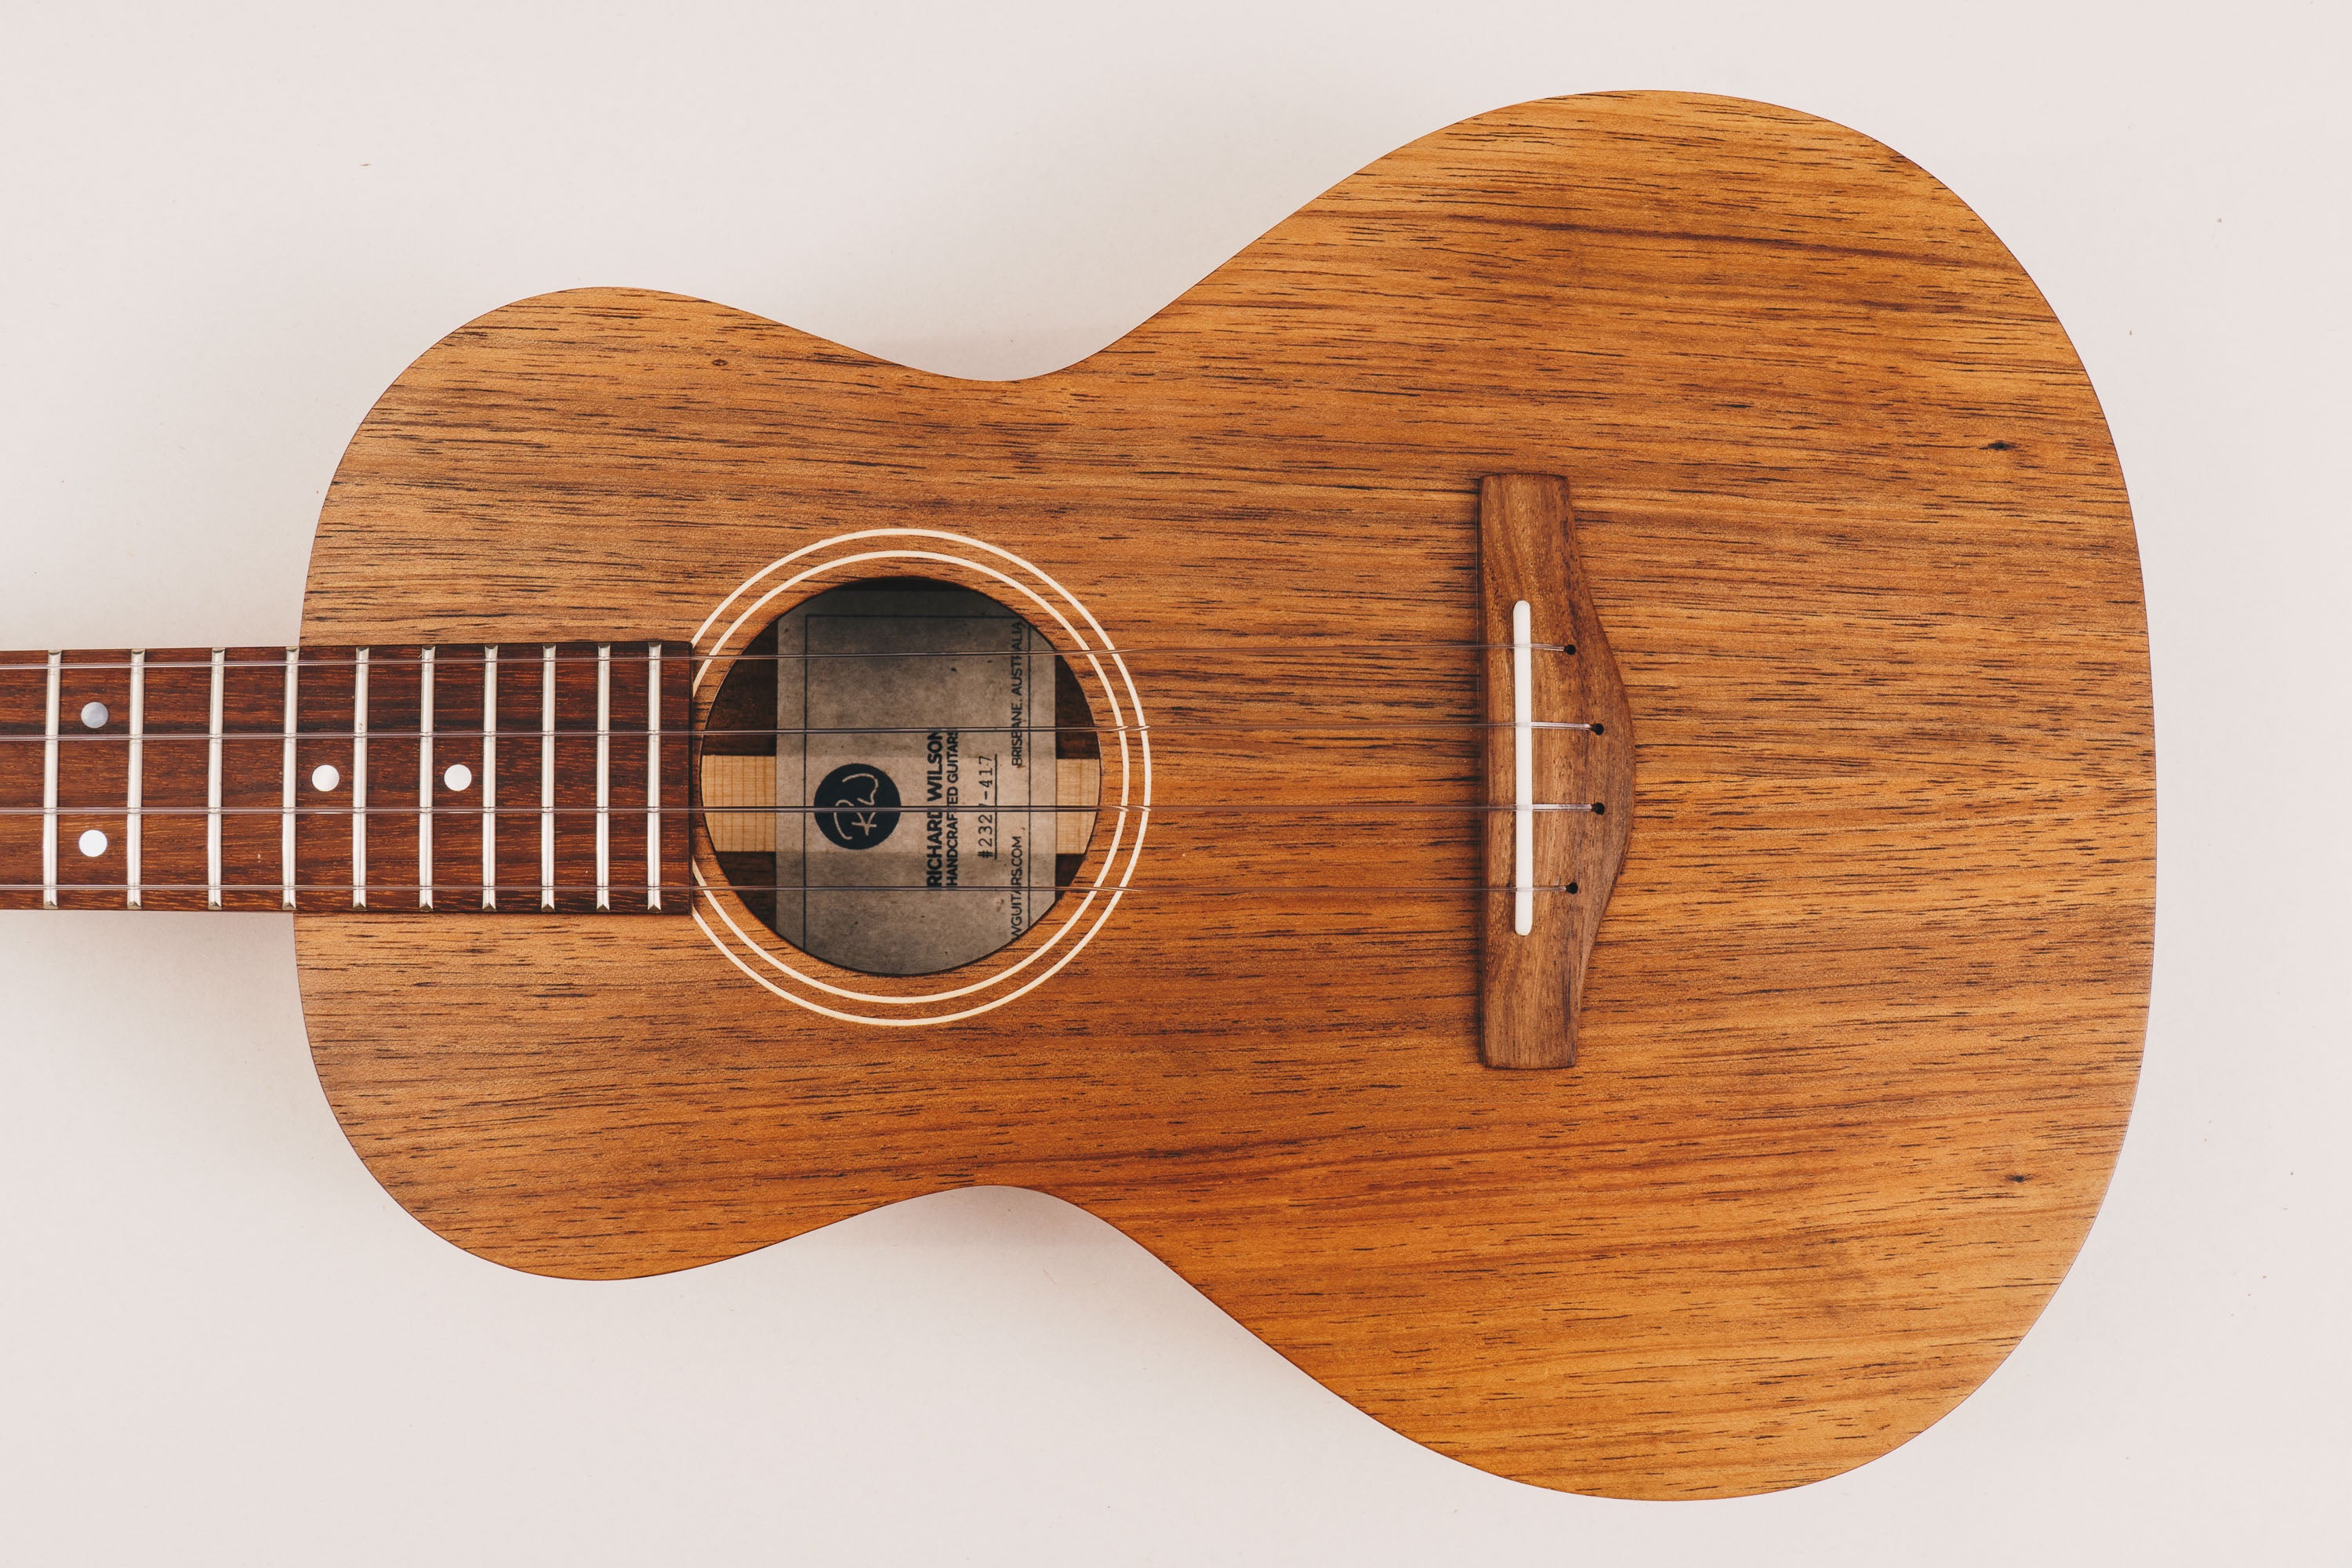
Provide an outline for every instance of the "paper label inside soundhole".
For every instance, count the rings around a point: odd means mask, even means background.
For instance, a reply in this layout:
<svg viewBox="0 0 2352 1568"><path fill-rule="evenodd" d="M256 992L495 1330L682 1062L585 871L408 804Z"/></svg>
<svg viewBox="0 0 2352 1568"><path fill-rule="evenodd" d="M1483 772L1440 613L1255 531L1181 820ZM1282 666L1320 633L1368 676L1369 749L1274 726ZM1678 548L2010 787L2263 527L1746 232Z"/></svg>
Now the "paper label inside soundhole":
<svg viewBox="0 0 2352 1568"><path fill-rule="evenodd" d="M930 587L835 589L799 606L777 623L777 933L816 958L873 974L921 974L956 968L1001 949L1045 913L1055 899L1055 655L1023 618L978 593Z"/></svg>

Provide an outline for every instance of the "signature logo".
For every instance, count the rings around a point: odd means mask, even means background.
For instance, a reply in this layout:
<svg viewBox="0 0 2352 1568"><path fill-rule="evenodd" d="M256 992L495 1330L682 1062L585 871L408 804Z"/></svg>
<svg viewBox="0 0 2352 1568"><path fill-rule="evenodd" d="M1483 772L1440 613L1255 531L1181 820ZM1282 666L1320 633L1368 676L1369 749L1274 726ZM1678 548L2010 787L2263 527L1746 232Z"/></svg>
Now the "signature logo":
<svg viewBox="0 0 2352 1568"><path fill-rule="evenodd" d="M832 844L852 850L872 848L889 837L899 821L900 795L893 780L879 769L866 764L846 764L831 771L816 787L812 804L820 809L814 819L820 830Z"/></svg>

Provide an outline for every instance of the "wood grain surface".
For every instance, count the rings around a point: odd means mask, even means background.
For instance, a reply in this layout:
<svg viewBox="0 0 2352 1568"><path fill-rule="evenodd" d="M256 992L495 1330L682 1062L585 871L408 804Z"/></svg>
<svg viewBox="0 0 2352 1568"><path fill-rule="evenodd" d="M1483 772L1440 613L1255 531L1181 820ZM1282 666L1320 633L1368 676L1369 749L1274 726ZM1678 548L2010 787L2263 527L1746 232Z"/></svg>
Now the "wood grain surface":
<svg viewBox="0 0 2352 1568"><path fill-rule="evenodd" d="M1154 729L1157 805L1134 891L1080 958L1024 1000L964 1024L898 1030L828 1021L756 988L687 921L296 919L306 1010L320 1074L354 1146L401 1204L455 1244L514 1267L577 1277L629 1276L723 1258L898 1198L981 1182L1056 1193L1117 1224L1315 1378L1398 1431L1471 1464L1549 1487L1641 1498L1723 1496L1807 1482L1880 1455L1948 1411L2011 1350L2064 1274L2101 1198L2131 1103L2148 980L2154 809L2147 663L2133 528L2101 411L2061 328L2016 262L1953 194L1886 147L1801 113L1724 100L1635 93L1532 103L1473 119L1402 149L1320 197L1120 342L1053 375L971 384L895 366L712 303L616 289L526 300L457 330L404 373L357 433L323 508L302 628L318 644L688 637L737 583L793 548L863 527L950 527L1046 564L1126 647L1212 650L1129 658ZM1407 727L1477 712L1476 487L1509 471L1574 476L1581 558L1637 722L1637 837L1590 964L1574 1071L1495 1073L1477 1058L1477 825L1481 784L1479 731ZM1270 818L1175 810L1245 800L1297 803ZM1402 803L1388 816L1310 809L1347 801Z"/></svg>

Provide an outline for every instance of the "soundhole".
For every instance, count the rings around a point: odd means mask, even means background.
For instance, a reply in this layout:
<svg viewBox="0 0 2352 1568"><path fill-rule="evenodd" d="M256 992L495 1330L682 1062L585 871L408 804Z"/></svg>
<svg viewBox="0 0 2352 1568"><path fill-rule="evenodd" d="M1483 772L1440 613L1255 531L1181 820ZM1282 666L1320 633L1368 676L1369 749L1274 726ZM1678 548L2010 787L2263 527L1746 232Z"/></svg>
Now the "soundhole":
<svg viewBox="0 0 2352 1568"><path fill-rule="evenodd" d="M830 963L873 974L918 975L950 970L995 953L1044 917L1083 863L1099 799L1099 745L1081 685L1047 640L1016 612L976 591L923 578L898 578L846 584L798 605L755 637L728 672L703 731L698 764L704 829L725 879L752 914L795 948Z"/></svg>

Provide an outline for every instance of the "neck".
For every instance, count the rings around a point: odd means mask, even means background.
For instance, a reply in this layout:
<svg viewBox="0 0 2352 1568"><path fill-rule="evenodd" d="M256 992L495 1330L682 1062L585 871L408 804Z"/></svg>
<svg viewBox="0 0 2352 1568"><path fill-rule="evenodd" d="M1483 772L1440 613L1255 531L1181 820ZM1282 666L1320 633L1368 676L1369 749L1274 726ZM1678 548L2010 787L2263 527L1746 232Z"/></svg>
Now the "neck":
<svg viewBox="0 0 2352 1568"><path fill-rule="evenodd" d="M0 907L331 911L684 912L688 907L688 656L679 644L631 644L120 650L0 653Z"/></svg>

